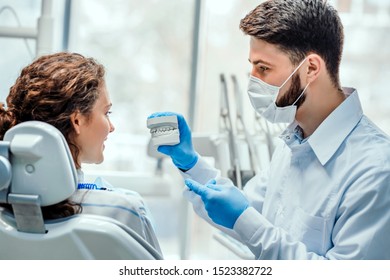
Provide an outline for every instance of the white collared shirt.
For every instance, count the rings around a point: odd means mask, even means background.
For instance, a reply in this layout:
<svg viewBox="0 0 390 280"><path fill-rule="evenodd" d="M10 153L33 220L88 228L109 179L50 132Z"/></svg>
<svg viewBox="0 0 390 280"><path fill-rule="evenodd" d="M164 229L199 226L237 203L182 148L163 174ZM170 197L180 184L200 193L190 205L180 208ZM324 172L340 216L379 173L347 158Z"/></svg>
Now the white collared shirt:
<svg viewBox="0 0 390 280"><path fill-rule="evenodd" d="M295 124L290 125L281 136L282 144L275 150L269 170L257 175L245 185L244 192L252 205L237 219L233 230L222 229L247 245L258 259L390 259L390 139L363 114L360 102L356 90L345 88L348 98L328 116L308 139L302 139L299 127ZM203 183L214 177L219 180L219 173L200 159L196 165L184 175ZM204 209L203 202L190 191L185 191L185 195L194 205L195 211L210 222Z"/></svg>
<svg viewBox="0 0 390 280"><path fill-rule="evenodd" d="M72 195L71 200L81 204L83 214L92 214L104 216L112 218L124 224L133 230L144 239L160 253L161 251L159 243L156 236L154 228L151 221L151 214L141 196L136 192L130 190L119 188L115 188L102 178L98 177L92 184L96 184L99 189L79 189ZM78 183L85 183L84 179L84 175L81 170L77 170L78 176Z"/></svg>

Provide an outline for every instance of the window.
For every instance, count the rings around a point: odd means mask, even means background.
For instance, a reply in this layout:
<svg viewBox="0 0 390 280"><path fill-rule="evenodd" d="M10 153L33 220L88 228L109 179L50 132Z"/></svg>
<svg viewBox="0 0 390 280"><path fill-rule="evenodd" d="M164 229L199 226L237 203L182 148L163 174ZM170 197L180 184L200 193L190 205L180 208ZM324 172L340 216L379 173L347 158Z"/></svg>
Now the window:
<svg viewBox="0 0 390 280"><path fill-rule="evenodd" d="M106 67L106 82L113 104L111 118L116 128L115 132L110 135L106 145L105 162L100 166L92 166L100 169L135 171L150 168L150 162L145 157L146 145L150 136L146 123L147 116L156 111L176 111L186 115L188 107L188 96L190 77L194 2L179 0L171 1L155 0L157 1L115 0L109 2L102 0L82 0L73 2L69 50L75 52L94 57Z"/></svg>

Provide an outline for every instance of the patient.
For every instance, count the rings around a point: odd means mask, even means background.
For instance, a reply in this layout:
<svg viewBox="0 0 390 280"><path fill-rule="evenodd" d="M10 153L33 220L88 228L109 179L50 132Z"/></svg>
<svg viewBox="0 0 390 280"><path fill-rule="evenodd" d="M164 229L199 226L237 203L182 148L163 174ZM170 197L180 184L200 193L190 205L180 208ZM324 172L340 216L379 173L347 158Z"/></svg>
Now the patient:
<svg viewBox="0 0 390 280"><path fill-rule="evenodd" d="M6 108L0 102L0 140L2 140L7 130L22 122L34 120L49 123L61 131L67 141L78 173L78 190L67 200L52 206L41 207L45 219L50 219L70 216L78 213L94 214L111 217L123 223L131 228L152 245L156 250L161 251L144 202L138 194L130 190L116 189L99 177L96 182L85 182L81 167L82 163L101 163L104 159L104 143L110 133L115 129L109 118L110 110L112 105L104 80L105 71L103 66L91 58L87 58L79 54L62 52L50 55L42 56L23 69L9 93Z"/></svg>

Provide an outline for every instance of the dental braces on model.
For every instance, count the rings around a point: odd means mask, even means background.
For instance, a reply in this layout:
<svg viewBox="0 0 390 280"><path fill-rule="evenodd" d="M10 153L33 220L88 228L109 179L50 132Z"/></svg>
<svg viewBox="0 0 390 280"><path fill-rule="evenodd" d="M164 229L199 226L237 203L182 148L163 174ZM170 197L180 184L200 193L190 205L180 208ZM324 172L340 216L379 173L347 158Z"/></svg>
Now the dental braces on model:
<svg viewBox="0 0 390 280"><path fill-rule="evenodd" d="M151 135L152 137L151 141L154 146L165 145L175 145L180 143L180 136L178 127L178 123L177 116L166 116L151 118L147 119L147 126L150 130Z"/></svg>

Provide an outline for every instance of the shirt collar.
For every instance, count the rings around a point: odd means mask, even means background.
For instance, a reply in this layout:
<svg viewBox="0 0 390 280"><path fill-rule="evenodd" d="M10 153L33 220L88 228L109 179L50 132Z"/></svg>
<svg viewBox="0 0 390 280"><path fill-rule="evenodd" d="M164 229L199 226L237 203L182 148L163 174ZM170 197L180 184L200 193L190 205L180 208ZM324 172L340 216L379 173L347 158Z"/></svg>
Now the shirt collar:
<svg viewBox="0 0 390 280"><path fill-rule="evenodd" d="M312 149L323 166L325 165L335 153L345 139L357 124L363 115L361 104L356 90L352 88L343 88L344 92L347 96L347 98L327 117L307 140ZM301 140L299 135L300 129L295 121L289 126L281 136L286 139L286 135L289 134L294 133L297 138Z"/></svg>
<svg viewBox="0 0 390 280"><path fill-rule="evenodd" d="M81 169L77 169L78 183L83 183L84 181L84 174L82 170Z"/></svg>
<svg viewBox="0 0 390 280"><path fill-rule="evenodd" d="M310 137L308 140L309 143L322 165L325 165L337 150L345 139L358 123L363 115L362 107L356 90L352 88L342 88L347 96L347 97L320 125Z"/></svg>

